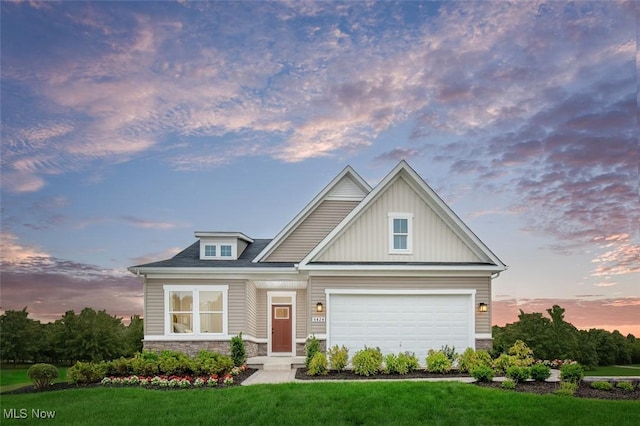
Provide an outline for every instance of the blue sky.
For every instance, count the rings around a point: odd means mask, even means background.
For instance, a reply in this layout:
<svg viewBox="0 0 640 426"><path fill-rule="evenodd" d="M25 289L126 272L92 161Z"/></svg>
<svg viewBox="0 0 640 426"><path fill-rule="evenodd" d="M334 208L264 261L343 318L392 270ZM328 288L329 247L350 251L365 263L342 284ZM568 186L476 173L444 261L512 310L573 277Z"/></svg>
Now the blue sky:
<svg viewBox="0 0 640 426"><path fill-rule="evenodd" d="M636 21L640 10L635 2L303 2L1 2L2 310L27 308L35 319L55 320L67 310L90 306L127 317L142 312L142 282L125 270L127 266L166 258L193 242L195 230L237 230L255 238L271 238L348 163L373 185L404 158L510 268L494 282L494 323L513 321L518 310L542 312L556 302L567 308L567 319L581 327L602 327L640 335L640 229Z"/></svg>

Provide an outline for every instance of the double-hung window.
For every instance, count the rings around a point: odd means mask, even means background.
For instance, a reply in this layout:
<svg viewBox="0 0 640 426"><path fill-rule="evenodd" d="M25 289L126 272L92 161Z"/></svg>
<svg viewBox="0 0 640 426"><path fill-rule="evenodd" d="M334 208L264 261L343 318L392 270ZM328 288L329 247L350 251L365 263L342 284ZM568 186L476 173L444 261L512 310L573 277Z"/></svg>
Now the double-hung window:
<svg viewBox="0 0 640 426"><path fill-rule="evenodd" d="M228 285L164 285L166 315L165 324L168 335L205 335L218 334L227 335L228 299Z"/></svg>
<svg viewBox="0 0 640 426"><path fill-rule="evenodd" d="M389 253L394 254L412 254L412 228L413 214L409 213L388 213L389 227Z"/></svg>

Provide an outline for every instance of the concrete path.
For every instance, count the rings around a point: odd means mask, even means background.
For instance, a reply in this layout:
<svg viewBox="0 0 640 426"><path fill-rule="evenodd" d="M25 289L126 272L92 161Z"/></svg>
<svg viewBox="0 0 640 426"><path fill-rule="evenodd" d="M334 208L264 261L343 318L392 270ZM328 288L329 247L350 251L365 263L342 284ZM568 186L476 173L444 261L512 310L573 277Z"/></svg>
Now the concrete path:
<svg viewBox="0 0 640 426"><path fill-rule="evenodd" d="M267 370L261 369L252 374L249 378L242 382L242 385L267 384L285 383L294 382L295 380L296 369L282 370Z"/></svg>

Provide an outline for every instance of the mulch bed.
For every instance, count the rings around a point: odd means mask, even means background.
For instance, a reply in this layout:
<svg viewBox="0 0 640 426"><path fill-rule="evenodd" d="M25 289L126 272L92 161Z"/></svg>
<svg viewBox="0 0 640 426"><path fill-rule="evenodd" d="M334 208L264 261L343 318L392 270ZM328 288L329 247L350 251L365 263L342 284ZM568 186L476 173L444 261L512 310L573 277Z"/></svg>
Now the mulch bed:
<svg viewBox="0 0 640 426"><path fill-rule="evenodd" d="M200 388L193 387L189 388L177 388L154 386L149 386L119 385L110 385L106 386L99 383L94 383L83 386L80 386L66 382L55 383L45 389L35 389L33 385L29 385L7 392L2 392L2 395L37 393L55 391L69 389L87 388L106 387L126 387L130 388L137 387L150 390L155 390L170 391L212 389L221 389L240 385L250 376L258 370L249 368L234 377L234 383L231 385L219 385L215 387L209 387L205 386Z"/></svg>
<svg viewBox="0 0 640 426"><path fill-rule="evenodd" d="M436 378L443 379L463 377L470 377L470 374L458 373L438 374L428 373L424 371L416 371L406 375L390 374L385 374L370 376L359 376L349 370L340 372L331 370L326 376L308 376L306 368L299 368L296 373L296 379L303 380L378 380L399 380L427 378ZM640 400L640 388L633 391L626 391L615 387L610 391L599 390L591 388L589 382L582 382L579 386L574 395L576 397L615 400ZM560 382L540 382L529 381L517 384L515 392L523 392L539 394L548 394L554 392L560 388ZM494 381L489 383L473 382L473 385L481 387L498 389L506 392L510 391L502 388L501 382Z"/></svg>

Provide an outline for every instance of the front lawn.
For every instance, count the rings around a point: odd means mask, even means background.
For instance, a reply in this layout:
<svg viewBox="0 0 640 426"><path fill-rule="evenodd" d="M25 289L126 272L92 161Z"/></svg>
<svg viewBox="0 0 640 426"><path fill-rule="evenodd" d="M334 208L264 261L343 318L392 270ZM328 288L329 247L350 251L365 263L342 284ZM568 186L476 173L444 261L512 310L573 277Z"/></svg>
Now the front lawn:
<svg viewBox="0 0 640 426"><path fill-rule="evenodd" d="M588 376L640 376L640 364L631 364L633 365L616 366L612 366L596 367L595 370L586 370L584 375Z"/></svg>
<svg viewBox="0 0 640 426"><path fill-rule="evenodd" d="M584 399L554 395L537 395L482 388L473 385L455 382L403 382L292 383L277 385L238 386L224 389L174 390L165 391L134 388L102 388L76 389L39 393L2 396L3 424L11 424L6 414L12 409L17 413L24 412L31 418L33 412L55 412L55 422L66 425L103 424L128 424L145 425L190 423L195 424L323 424L471 424L511 425L554 424L607 424L626 425L637 424L640 401L611 401Z"/></svg>

